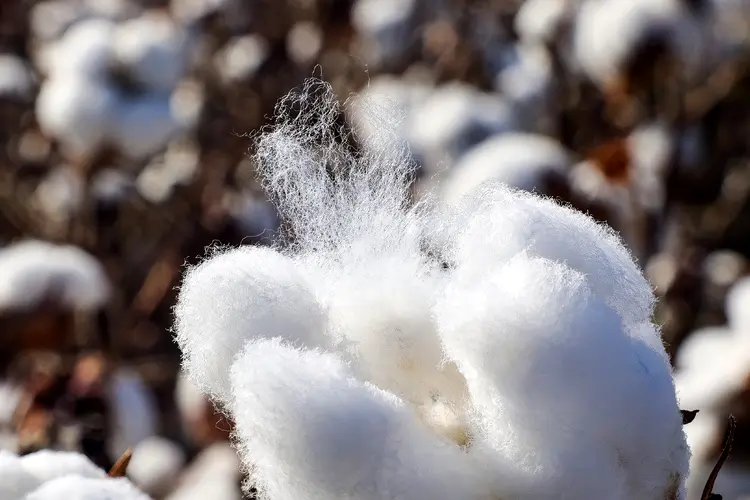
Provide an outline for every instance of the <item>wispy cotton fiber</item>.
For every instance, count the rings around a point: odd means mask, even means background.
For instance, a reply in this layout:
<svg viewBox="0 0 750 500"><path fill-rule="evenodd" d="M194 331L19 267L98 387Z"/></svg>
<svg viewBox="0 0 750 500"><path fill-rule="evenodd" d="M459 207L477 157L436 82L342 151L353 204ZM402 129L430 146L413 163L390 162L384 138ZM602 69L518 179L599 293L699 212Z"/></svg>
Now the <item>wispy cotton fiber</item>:
<svg viewBox="0 0 750 500"><path fill-rule="evenodd" d="M217 252L187 272L176 308L176 335L187 375L206 393L222 402L235 423L241 457L264 499L389 500L604 499L683 500L688 454L669 363L657 326L652 325L653 291L617 235L572 209L495 182L483 183L451 205L442 205L430 194L411 204L409 196L414 168L387 107L359 98L340 106L329 86L314 80L279 102L274 125L259 136L256 161L265 190L278 207L283 225L277 248L245 248ZM355 107L355 116L369 115L367 133L353 134L340 119L346 106Z"/></svg>

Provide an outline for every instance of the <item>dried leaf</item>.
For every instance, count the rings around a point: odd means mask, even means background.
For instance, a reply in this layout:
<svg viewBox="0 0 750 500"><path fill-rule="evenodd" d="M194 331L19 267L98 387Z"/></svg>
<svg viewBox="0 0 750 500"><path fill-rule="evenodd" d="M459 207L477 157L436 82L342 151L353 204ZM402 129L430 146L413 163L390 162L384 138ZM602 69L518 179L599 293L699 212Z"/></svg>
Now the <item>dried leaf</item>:
<svg viewBox="0 0 750 500"><path fill-rule="evenodd" d="M124 477L126 474L126 470L129 463L132 457L132 449L129 447L111 468L108 474L109 477Z"/></svg>

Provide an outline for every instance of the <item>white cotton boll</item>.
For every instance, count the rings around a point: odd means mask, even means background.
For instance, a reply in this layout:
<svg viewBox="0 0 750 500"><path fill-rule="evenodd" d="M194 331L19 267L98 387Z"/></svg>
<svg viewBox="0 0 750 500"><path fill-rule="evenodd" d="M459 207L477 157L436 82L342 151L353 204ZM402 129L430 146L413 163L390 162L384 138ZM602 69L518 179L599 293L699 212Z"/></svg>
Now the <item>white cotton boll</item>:
<svg viewBox="0 0 750 500"><path fill-rule="evenodd" d="M33 95L34 85L34 76L24 60L14 55L0 53L0 98L7 98L17 100L25 100Z"/></svg>
<svg viewBox="0 0 750 500"><path fill-rule="evenodd" d="M114 112L112 141L123 154L133 159L142 159L162 150L181 128L171 110L169 96L158 93L151 93L129 98L122 98L117 108Z"/></svg>
<svg viewBox="0 0 750 500"><path fill-rule="evenodd" d="M213 398L226 403L228 396L228 372L233 359L248 341L257 338L282 337L309 347L325 344L323 333L325 326L325 316L311 289L311 285L293 260L271 249L246 246L217 254L186 272L175 309L176 321L176 339L183 354L183 367L193 383Z"/></svg>
<svg viewBox="0 0 750 500"><path fill-rule="evenodd" d="M26 495L38 487L42 483L37 478L24 468L19 457L8 451L0 450L0 497L4 500L23 500L27 498Z"/></svg>
<svg viewBox="0 0 750 500"><path fill-rule="evenodd" d="M130 70L136 81L155 91L171 91L186 72L189 40L187 33L165 13L152 11L125 22L118 26L114 42L114 53L119 63Z"/></svg>
<svg viewBox="0 0 750 500"><path fill-rule="evenodd" d="M122 478L113 479L109 478L87 478L75 475L69 475L45 483L28 495L24 500L59 500L63 498L70 500L150 500L150 497L136 489L129 480Z"/></svg>
<svg viewBox="0 0 750 500"><path fill-rule="evenodd" d="M685 426L686 439L691 451L691 463L696 465L712 459L712 455L718 448L718 444L722 441L725 423L724 419L718 415L709 411L701 410L695 417L691 423Z"/></svg>
<svg viewBox="0 0 750 500"><path fill-rule="evenodd" d="M675 375L675 383L680 402L683 407L689 409L720 409L730 401L732 397L742 390L750 370L750 351L745 342L738 342L736 338L731 341L719 337L709 338L704 335L695 340L703 344L703 349L701 359L696 359L697 364L692 365L688 368L678 370ZM693 355L693 359L698 357Z"/></svg>
<svg viewBox="0 0 750 500"><path fill-rule="evenodd" d="M112 61L112 47L115 25L109 20L93 18L80 21L68 29L62 38L51 47L50 60L50 66L46 69L50 75L56 77L71 76L84 79L89 78L100 79L105 77Z"/></svg>
<svg viewBox="0 0 750 500"><path fill-rule="evenodd" d="M468 458L457 446L428 433L406 406L392 395L354 379L345 364L332 354L298 350L276 340L252 342L232 367L233 412L244 461L251 466L260 490L269 498L276 500L309 499L377 499L386 498L481 499L482 485L472 476Z"/></svg>
<svg viewBox="0 0 750 500"><path fill-rule="evenodd" d="M94 309L101 306L109 299L110 285L102 266L95 258L77 247L67 246L60 246L38 240L26 240L4 248L0 252L0 309L8 310L31 309L47 298L57 301L63 306L70 308Z"/></svg>
<svg viewBox="0 0 750 500"><path fill-rule="evenodd" d="M597 84L605 88L617 82L623 75L625 65L640 43L652 36L663 37L681 65L681 73L687 77L693 77L705 62L704 55L708 48L705 42L705 34L699 22L680 0L637 0L626 2L618 0L588 0L583 3L577 15L574 38L575 57L582 70Z"/></svg>
<svg viewBox="0 0 750 500"><path fill-rule="evenodd" d="M690 334L679 347L675 359L675 365L678 370L699 370L712 360L716 360L722 357L737 344L737 340L732 331L725 327L706 327L695 331Z"/></svg>
<svg viewBox="0 0 750 500"><path fill-rule="evenodd" d="M461 84L450 84L436 89L431 96L416 106L407 121L407 135L411 148L417 156L421 157L423 167L434 173L447 163L448 167L470 148L490 136L515 129L515 118L507 104L496 95L484 94L467 85Z"/></svg>
<svg viewBox="0 0 750 500"><path fill-rule="evenodd" d="M664 124L656 122L639 126L628 136L627 143L628 150L632 163L633 172L631 177L636 185L639 202L645 207L656 210L663 206L665 195L664 181L675 146L675 141L672 131Z"/></svg>
<svg viewBox="0 0 750 500"><path fill-rule="evenodd" d="M49 137L56 139L69 154L76 155L93 154L104 144L112 127L112 120L118 101L115 91L106 84L86 77L71 74L52 77L44 82L36 102L36 116L42 131Z"/></svg>
<svg viewBox="0 0 750 500"><path fill-rule="evenodd" d="M201 451L198 456L194 459L182 475L178 486L167 496L165 500L204 500L208 498L214 498L224 500L242 500L242 494L240 488L240 469L241 465L236 453L228 442L220 442L211 445Z"/></svg>
<svg viewBox="0 0 750 500"><path fill-rule="evenodd" d="M225 83L239 83L255 75L270 55L270 46L268 40L258 34L236 37L228 41L226 45L216 54L214 63L219 74Z"/></svg>
<svg viewBox="0 0 750 500"><path fill-rule="evenodd" d="M496 76L494 81L495 87L502 95L505 100L513 107L514 113L518 118L518 123L524 130L545 133L549 133L553 124L552 105L554 77L551 59L547 50L541 45L518 43L506 49L504 56L505 61L502 68Z"/></svg>
<svg viewBox="0 0 750 500"><path fill-rule="evenodd" d="M526 0L522 4L514 19L514 28L520 39L526 42L539 43L548 43L554 41L562 24L574 9L577 0Z"/></svg>
<svg viewBox="0 0 750 500"><path fill-rule="evenodd" d="M490 447L496 449L502 463L519 461L519 480L548 482L553 491L577 491L579 497L596 498L606 490L606 485L589 479L590 471L561 459L567 455L583 457L601 447L598 460L605 460L603 472L621 470L611 478L615 492L619 476L628 493L624 498L659 498L673 481L672 474L683 479L687 472L687 452L668 361L660 353L625 332L619 316L593 293L584 275L553 261L521 254L503 266L477 280L456 282L436 308L448 356L456 362L468 381L473 403L481 415L480 426ZM539 446L540 473L521 465Z"/></svg>
<svg viewBox="0 0 750 500"><path fill-rule="evenodd" d="M198 422L204 418L206 409L210 403L205 396L195 384L191 382L187 375L182 371L178 372L174 395L174 399L179 412L184 430L191 438L189 430L193 422Z"/></svg>
<svg viewBox="0 0 750 500"><path fill-rule="evenodd" d="M487 180L494 179L510 186L529 191L544 192L546 187L546 177L550 175L563 176L571 163L570 155L563 146L556 141L545 136L529 134L509 133L488 139L466 153L451 171L445 181L442 190L442 198L448 203L454 204Z"/></svg>
<svg viewBox="0 0 750 500"><path fill-rule="evenodd" d="M745 337L750 338L750 278L744 278L737 281L728 293L726 299L725 309L730 327L736 332Z"/></svg>
<svg viewBox="0 0 750 500"><path fill-rule="evenodd" d="M84 204L86 183L78 171L68 166L53 169L39 184L34 192L32 200L33 205L39 208L50 221L63 222L70 220Z"/></svg>
<svg viewBox="0 0 750 500"><path fill-rule="evenodd" d="M144 440L134 447L132 457L127 469L128 476L140 489L149 494L159 497L170 490L180 473L186 460L185 453L177 444L163 438L155 436Z"/></svg>
<svg viewBox="0 0 750 500"><path fill-rule="evenodd" d="M41 484L63 476L74 475L89 478L102 478L106 477L106 473L92 462L89 458L82 454L76 452L45 450L41 450L21 457L21 462L25 470L30 473L38 479Z"/></svg>
<svg viewBox="0 0 750 500"><path fill-rule="evenodd" d="M36 40L47 41L56 39L65 32L68 27L86 15L86 10L84 6L77 2L73 2L66 0L48 0L46 1L36 2L31 8L29 15L29 23L31 32Z"/></svg>
<svg viewBox="0 0 750 500"><path fill-rule="evenodd" d="M292 61L299 65L312 63L317 58L323 45L323 32L315 23L309 22L300 22L295 24L289 32L286 38L286 51Z"/></svg>
<svg viewBox="0 0 750 500"><path fill-rule="evenodd" d="M138 374L133 371L121 368L113 373L108 386L108 400L113 413L113 423L114 431L108 443L108 450L111 456L119 457L129 448L156 434L158 422L158 407L154 396Z"/></svg>
<svg viewBox="0 0 750 500"><path fill-rule="evenodd" d="M209 498L214 498L224 500L243 500L243 495L238 485L240 479L228 479L224 477L207 476L199 482L185 486L181 486L167 496L165 500L205 500Z"/></svg>
<svg viewBox="0 0 750 500"><path fill-rule="evenodd" d="M525 249L530 254L561 262L580 272L585 273L594 292L622 316L627 325L649 322L655 298L649 284L616 233L584 214L550 200L512 189L497 183L487 183L465 198L461 210L468 219L462 223L464 227L457 228L455 258L457 264L482 275L488 266L494 267Z"/></svg>
<svg viewBox="0 0 750 500"><path fill-rule="evenodd" d="M417 4L416 0L357 0L351 10L351 22L356 31L365 42L367 59L371 63L377 65L396 63L404 58L415 40L413 33Z"/></svg>

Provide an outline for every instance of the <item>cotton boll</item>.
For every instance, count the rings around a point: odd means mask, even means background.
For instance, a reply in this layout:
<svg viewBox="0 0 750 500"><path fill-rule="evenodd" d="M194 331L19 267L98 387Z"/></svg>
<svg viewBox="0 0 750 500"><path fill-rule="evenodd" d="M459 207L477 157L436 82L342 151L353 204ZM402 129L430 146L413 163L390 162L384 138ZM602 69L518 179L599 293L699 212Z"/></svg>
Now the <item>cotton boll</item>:
<svg viewBox="0 0 750 500"><path fill-rule="evenodd" d="M62 38L51 48L50 66L46 69L51 76L60 77L66 76L71 77L101 79L105 77L112 60L112 47L115 25L109 20L93 18L80 21L67 30Z"/></svg>
<svg viewBox="0 0 750 500"><path fill-rule="evenodd" d="M366 44L366 52L367 60L376 65L395 64L405 58L413 44L412 30L414 26L417 6L417 2L413 0L357 0L352 8L351 15L352 25Z"/></svg>
<svg viewBox="0 0 750 500"><path fill-rule="evenodd" d="M700 411L692 422L685 426L686 439L691 451L691 463L697 465L711 460L719 447L722 440L724 428L724 420L717 415L709 411ZM701 485L705 484L705 480Z"/></svg>
<svg viewBox="0 0 750 500"><path fill-rule="evenodd" d="M184 372L180 371L177 378L174 396L175 402L181 418L183 427L190 437L190 428L196 423L201 421L204 417L207 407L210 403L205 396L196 385L192 383Z"/></svg>
<svg viewBox="0 0 750 500"><path fill-rule="evenodd" d="M242 495L240 489L240 463L236 453L229 443L223 442L214 444L202 450L199 454L191 463L181 477L179 485L167 496L167 500L204 500L208 498L215 498L225 500L242 500Z"/></svg>
<svg viewBox="0 0 750 500"><path fill-rule="evenodd" d="M88 309L98 308L108 300L110 289L109 281L100 263L90 255L77 247L55 245L45 242L33 240L28 240L11 245L0 250L0 309L9 310L29 310L47 298L59 302L61 306L73 309L77 308Z"/></svg>
<svg viewBox="0 0 750 500"><path fill-rule="evenodd" d="M14 454L0 449L0 498L11 500L25 500L26 495L38 487L42 483L37 478L25 469L19 458Z"/></svg>
<svg viewBox="0 0 750 500"><path fill-rule="evenodd" d="M447 163L448 167L470 148L488 137L515 129L515 119L510 109L503 100L495 96L481 93L468 85L460 84L451 84L436 89L431 96L416 106L408 120L407 136L412 149L422 160L422 166L432 173L438 170Z"/></svg>
<svg viewBox="0 0 750 500"><path fill-rule="evenodd" d="M84 180L77 171L69 167L58 167L50 172L37 187L32 198L33 205L39 208L50 221L64 223L71 219L83 205L85 193L85 185Z"/></svg>
<svg viewBox="0 0 750 500"><path fill-rule="evenodd" d="M183 366L193 383L213 398L226 402L228 397L228 371L233 359L242 349L245 343L255 338L281 337L311 347L324 344L325 316L313 293L306 277L291 259L271 249L258 247L242 247L214 255L186 272L175 309L176 321L176 339L183 354Z"/></svg>
<svg viewBox="0 0 750 500"><path fill-rule="evenodd" d="M24 456L20 459L25 470L30 473L38 479L40 483L45 483L54 479L70 475L75 475L87 478L102 478L106 477L106 473L92 462L89 458L82 454L74 452L42 450Z"/></svg>
<svg viewBox="0 0 750 500"><path fill-rule="evenodd" d="M0 98L23 101L28 99L32 96L34 89L34 78L32 73L25 62L21 58L8 54L0 54Z"/></svg>
<svg viewBox="0 0 750 500"><path fill-rule="evenodd" d="M105 83L83 76L71 74L47 79L42 86L36 102L36 117L43 132L49 137L56 139L70 155L91 155L105 143L112 128L112 118L115 113L118 102L116 93Z"/></svg>
<svg viewBox="0 0 750 500"><path fill-rule="evenodd" d="M63 497L72 500L150 500L150 497L136 489L131 482L123 478L114 479L110 478L87 478L75 475L69 475L46 482L27 496L25 500L58 500Z"/></svg>
<svg viewBox="0 0 750 500"><path fill-rule="evenodd" d="M750 337L750 278L744 278L737 281L727 295L725 308L730 327L741 335Z"/></svg>
<svg viewBox="0 0 750 500"><path fill-rule="evenodd" d="M55 40L63 34L68 27L86 15L86 8L77 2L71 2L67 0L48 0L46 1L37 2L30 8L29 19L30 30L36 40L45 41Z"/></svg>
<svg viewBox="0 0 750 500"><path fill-rule="evenodd" d="M525 134L509 133L490 138L477 146L464 155L451 172L444 183L442 197L448 203L457 203L461 198L487 180L494 179L510 186L530 191L545 192L549 176L563 176L571 162L568 152L557 142L544 136Z"/></svg>
<svg viewBox="0 0 750 500"><path fill-rule="evenodd" d="M155 91L171 91L186 72L189 39L186 32L166 14L152 11L123 23L118 27L114 41L114 53L119 63L130 69L136 81Z"/></svg>
<svg viewBox="0 0 750 500"><path fill-rule="evenodd" d="M140 95L135 97L121 99L114 113L112 141L124 155L134 159L142 159L162 150L181 128L171 111L169 96L156 93Z"/></svg>
<svg viewBox="0 0 750 500"><path fill-rule="evenodd" d="M585 274L594 292L623 317L624 322L631 325L649 321L654 300L650 286L615 232L581 213L553 201L517 191L496 183L487 183L465 199L458 212L464 214L455 243L455 262L469 272L473 271L480 275L489 267L493 267L524 250L534 255L565 263L572 268Z"/></svg>
<svg viewBox="0 0 750 500"><path fill-rule="evenodd" d="M248 35L231 39L217 54L214 63L218 72L225 83L240 83L254 76L269 56L270 48L268 41L260 35Z"/></svg>
<svg viewBox="0 0 750 500"><path fill-rule="evenodd" d="M158 407L153 395L140 377L136 372L121 368L114 372L108 386L108 400L113 413L113 420L114 432L108 444L110 456L120 457L127 449L156 434L158 421Z"/></svg>
<svg viewBox="0 0 750 500"><path fill-rule="evenodd" d="M132 457L127 469L128 477L143 491L154 496L161 497L170 490L181 471L186 459L184 451L176 444L163 438L154 436L146 439L134 447Z"/></svg>
<svg viewBox="0 0 750 500"><path fill-rule="evenodd" d="M549 43L554 41L562 24L573 11L577 0L526 0L521 5L514 19L514 27L520 38L526 42L537 43Z"/></svg>
<svg viewBox="0 0 750 500"><path fill-rule="evenodd" d="M736 339L730 330L725 327L707 327L692 332L683 342L678 349L675 361L675 366L681 370L699 370L712 360L716 360L720 359L737 343Z"/></svg>
<svg viewBox="0 0 750 500"><path fill-rule="evenodd" d="M742 342L716 337L711 338L704 334L698 337L695 342L703 345L702 355L699 364L690 366L690 368L678 370L675 376L675 382L680 403L684 408L705 409L720 409L730 401L732 397L741 391L750 369L750 354L746 345ZM692 349L688 343L688 356ZM695 359L697 355L690 356ZM684 356L680 361L684 362Z"/></svg>
<svg viewBox="0 0 750 500"><path fill-rule="evenodd" d="M576 21L574 50L576 59L585 73L596 83L604 88L609 88L620 83L625 76L625 67L635 55L639 46L648 40L657 37L665 42L679 62L681 74L686 78L695 77L704 63L707 44L699 21L679 0L639 0L630 2L590 0L583 2Z"/></svg>
<svg viewBox="0 0 750 500"><path fill-rule="evenodd" d="M261 490L267 497L282 500L305 497L309 499L452 498L479 499L482 488L471 475L469 463L458 447L427 433L401 401L389 394L353 379L344 363L331 354L297 350L277 340L252 342L232 366L233 410L243 457L247 465L251 465Z"/></svg>
<svg viewBox="0 0 750 500"><path fill-rule="evenodd" d="M504 63L502 68L496 76L494 83L495 87L513 109L514 115L518 117L518 125L527 131L545 133L551 133L554 118L552 106L553 102L554 76L551 59L548 52L543 46L531 44L518 43L508 48L504 54Z"/></svg>
<svg viewBox="0 0 750 500"><path fill-rule="evenodd" d="M448 355L467 378L473 403L481 415L480 433L501 458L500 463L521 461L540 447L537 467L553 491L577 491L580 497L594 498L606 491L606 485L588 478L590 472L563 459L567 455L584 457L590 452L606 462L602 474L611 473L615 493L619 477L628 493L624 498L657 498L667 490L674 477L685 478L687 471L687 453L668 362L648 345L627 335L617 314L591 292L585 275L557 263L522 253L482 279L454 283L436 309ZM519 464L519 480L534 474Z"/></svg>

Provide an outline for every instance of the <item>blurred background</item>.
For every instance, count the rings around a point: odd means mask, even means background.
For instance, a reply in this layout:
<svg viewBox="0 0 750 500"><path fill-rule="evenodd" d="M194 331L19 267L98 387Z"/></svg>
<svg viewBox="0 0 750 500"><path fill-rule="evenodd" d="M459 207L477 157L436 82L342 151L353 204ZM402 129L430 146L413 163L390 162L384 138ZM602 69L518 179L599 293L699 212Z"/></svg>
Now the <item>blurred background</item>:
<svg viewBox="0 0 750 500"><path fill-rule="evenodd" d="M128 476L156 499L241 499L238 463L227 441L232 426L179 374L179 353L171 338L172 309L183 263L196 261L210 244L272 244L279 220L255 179L250 135L267 123L277 99L314 74L330 82L342 99L354 92L389 101L404 118L399 128L420 167L414 197L431 188L450 203L490 177L565 200L619 230L661 298L656 315L673 360L683 408L702 410L687 429L694 452L690 494L695 498L720 451L729 412L739 419L733 454L715 489L727 499L750 498L750 280L750 89L750 2L743 0L18 0L0 2L0 448L26 453L42 448L81 450L106 469L130 446L136 447ZM344 117L366 131L375 126L359 115Z"/></svg>

